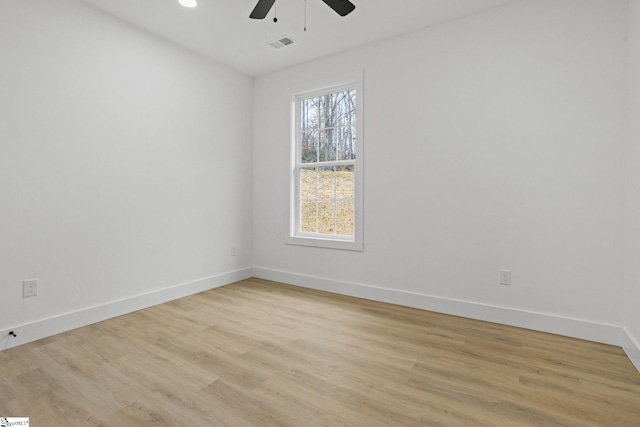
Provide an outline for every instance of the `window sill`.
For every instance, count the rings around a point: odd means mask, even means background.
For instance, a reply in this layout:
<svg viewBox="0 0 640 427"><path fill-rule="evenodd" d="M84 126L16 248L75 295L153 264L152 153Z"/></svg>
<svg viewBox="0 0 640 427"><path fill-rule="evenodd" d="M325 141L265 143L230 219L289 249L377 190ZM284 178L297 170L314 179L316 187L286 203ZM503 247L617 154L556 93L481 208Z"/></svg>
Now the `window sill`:
<svg viewBox="0 0 640 427"><path fill-rule="evenodd" d="M363 251L363 246L362 241L347 240L305 236L289 236L286 240L286 244L322 248L356 251Z"/></svg>

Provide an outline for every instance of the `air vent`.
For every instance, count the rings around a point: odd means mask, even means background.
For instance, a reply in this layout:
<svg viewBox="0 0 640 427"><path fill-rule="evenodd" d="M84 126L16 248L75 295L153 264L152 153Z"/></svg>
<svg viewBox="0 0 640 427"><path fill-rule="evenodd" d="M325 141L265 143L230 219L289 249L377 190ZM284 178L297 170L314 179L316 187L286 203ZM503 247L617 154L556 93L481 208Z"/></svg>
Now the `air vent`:
<svg viewBox="0 0 640 427"><path fill-rule="evenodd" d="M290 45L294 43L294 40L287 36L281 36L275 40L268 42L268 44L275 48L282 48L282 47Z"/></svg>

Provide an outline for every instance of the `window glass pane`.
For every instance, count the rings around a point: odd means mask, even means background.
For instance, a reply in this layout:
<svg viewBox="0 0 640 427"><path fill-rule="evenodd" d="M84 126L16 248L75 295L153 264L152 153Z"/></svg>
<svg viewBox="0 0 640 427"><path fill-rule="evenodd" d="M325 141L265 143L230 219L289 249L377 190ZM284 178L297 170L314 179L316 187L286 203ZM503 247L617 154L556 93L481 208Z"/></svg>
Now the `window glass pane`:
<svg viewBox="0 0 640 427"><path fill-rule="evenodd" d="M309 130L303 132L301 136L301 145L300 150L302 163L308 163L317 162L318 133L317 130Z"/></svg>
<svg viewBox="0 0 640 427"><path fill-rule="evenodd" d="M335 113L335 125L342 127L350 127L355 126L355 90L341 92L336 94Z"/></svg>
<svg viewBox="0 0 640 427"><path fill-rule="evenodd" d="M336 161L336 138L335 131L332 127L331 129L320 130L318 133L318 160L322 162L325 161Z"/></svg>
<svg viewBox="0 0 640 427"><path fill-rule="evenodd" d="M319 124L319 113L318 98L311 98L309 99L304 99L300 101L300 120L301 128L304 132L306 130L317 129Z"/></svg>
<svg viewBox="0 0 640 427"><path fill-rule="evenodd" d="M341 166L336 168L336 199L342 200L353 201L355 196L355 175L353 166Z"/></svg>
<svg viewBox="0 0 640 427"><path fill-rule="evenodd" d="M317 98L318 102L318 109L320 113L319 122L319 128L326 128L332 126L333 117L332 114L332 109L331 107L333 94L326 94L328 95L323 95Z"/></svg>
<svg viewBox="0 0 640 427"><path fill-rule="evenodd" d="M355 126L351 128L350 139L351 149L350 147L352 154L352 159L356 158L357 147L356 130Z"/></svg>
<svg viewBox="0 0 640 427"><path fill-rule="evenodd" d="M325 201L332 201L335 197L335 175L334 168L329 167L327 168L319 168L318 175L318 199Z"/></svg>
<svg viewBox="0 0 640 427"><path fill-rule="evenodd" d="M318 202L318 233L327 234L335 234L335 227L334 206L334 202Z"/></svg>
<svg viewBox="0 0 640 427"><path fill-rule="evenodd" d="M327 152L326 150L327 161L335 161L337 158L337 135L336 128L329 128L326 130L327 140Z"/></svg>
<svg viewBox="0 0 640 427"><path fill-rule="evenodd" d="M337 129L336 142L337 160L351 160L355 159L355 139L351 128L346 127L342 127Z"/></svg>
<svg viewBox="0 0 640 427"><path fill-rule="evenodd" d="M346 202L340 201L337 202L336 217L336 223L337 228L336 233L340 235L347 235L352 236L355 234L354 219L354 202Z"/></svg>
<svg viewBox="0 0 640 427"><path fill-rule="evenodd" d="M304 201L300 203L300 231L306 233L317 233L317 209L315 201Z"/></svg>
<svg viewBox="0 0 640 427"><path fill-rule="evenodd" d="M315 168L300 168L300 200L315 201L317 196L316 189L316 181L317 173Z"/></svg>

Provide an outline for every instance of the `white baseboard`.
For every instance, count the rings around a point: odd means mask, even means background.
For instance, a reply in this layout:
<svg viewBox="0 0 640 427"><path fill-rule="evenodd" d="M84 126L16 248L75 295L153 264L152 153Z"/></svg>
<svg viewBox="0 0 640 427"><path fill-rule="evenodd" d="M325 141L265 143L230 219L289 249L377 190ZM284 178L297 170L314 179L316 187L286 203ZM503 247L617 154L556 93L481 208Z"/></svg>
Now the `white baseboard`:
<svg viewBox="0 0 640 427"><path fill-rule="evenodd" d="M503 324L623 347L635 367L640 371L640 342L627 331L617 326L598 323L588 321L452 299L438 297L354 283L339 281L258 267L253 267L225 273L170 287L156 291L36 321L31 323L0 330L0 351L6 349L139 310L253 277L345 295L394 304L463 317ZM7 334L13 330L18 337L13 338Z"/></svg>
<svg viewBox="0 0 640 427"><path fill-rule="evenodd" d="M324 291L420 309L523 328L586 340L618 346L622 346L623 332L621 327L582 320L472 302L438 297L354 283L333 280L258 267L253 267L253 277Z"/></svg>
<svg viewBox="0 0 640 427"><path fill-rule="evenodd" d="M81 327L119 316L177 299L222 286L252 277L252 267L200 279L129 298L79 310L71 313L67 313L0 331L0 350L6 349ZM17 337L12 337L8 335L10 331L14 331Z"/></svg>
<svg viewBox="0 0 640 427"><path fill-rule="evenodd" d="M631 361L640 372L640 341L635 338L626 328L623 332L623 340L622 347Z"/></svg>

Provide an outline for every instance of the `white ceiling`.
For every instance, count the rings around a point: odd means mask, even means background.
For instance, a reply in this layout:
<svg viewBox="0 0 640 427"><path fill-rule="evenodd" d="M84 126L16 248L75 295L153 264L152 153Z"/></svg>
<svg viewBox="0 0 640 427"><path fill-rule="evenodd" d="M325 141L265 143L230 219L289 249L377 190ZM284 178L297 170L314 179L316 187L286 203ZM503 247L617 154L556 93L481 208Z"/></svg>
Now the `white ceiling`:
<svg viewBox="0 0 640 427"><path fill-rule="evenodd" d="M502 5L516 0L351 0L357 7L349 16L341 17L320 0L307 0L307 32L303 32L305 0L276 0L278 23L273 22L274 10L263 20L253 20L248 17L258 0L199 0L196 8L190 9L180 6L177 0L82 0L148 31L252 76L256 76L334 53L388 38ZM291 37L296 43L276 50L266 43L283 35Z"/></svg>

